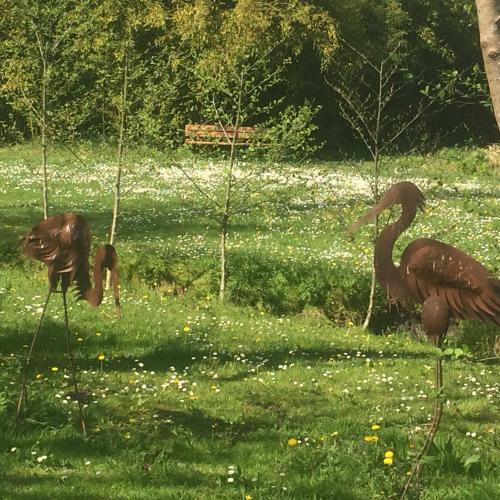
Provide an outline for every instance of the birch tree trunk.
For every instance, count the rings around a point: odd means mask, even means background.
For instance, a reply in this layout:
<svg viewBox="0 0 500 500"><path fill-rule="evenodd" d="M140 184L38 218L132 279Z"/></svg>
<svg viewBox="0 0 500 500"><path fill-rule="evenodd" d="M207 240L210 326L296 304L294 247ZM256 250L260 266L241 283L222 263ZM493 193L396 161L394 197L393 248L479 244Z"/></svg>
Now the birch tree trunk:
<svg viewBox="0 0 500 500"><path fill-rule="evenodd" d="M48 195L47 162L47 62L45 58L43 58L42 63L43 63L42 76L41 103L41 136L42 158L42 200L44 219L48 219Z"/></svg>
<svg viewBox="0 0 500 500"><path fill-rule="evenodd" d="M226 184L224 196L223 211L221 223L220 249L221 263L221 274L219 292L219 300L224 302L227 276L227 239L229 228L229 222L231 214L231 205L233 185L233 178L234 166L236 159L236 144L240 123L244 78L243 73L240 77L238 99L237 103L236 114L233 125L233 134L230 147L230 157L229 166L226 175Z"/></svg>
<svg viewBox="0 0 500 500"><path fill-rule="evenodd" d="M379 79L378 83L377 112L375 128L373 135L374 144L373 149L374 178L373 193L375 203L378 203L379 199L380 158L380 147L382 115L384 106L384 98L383 94L385 74L384 67L384 61L379 65L378 74ZM372 316L375 298L376 282L376 278L375 267L373 266L371 279L371 283L368 308L366 316L362 326L363 331L367 330ZM379 231L378 216L377 214L374 231L374 241L376 241Z"/></svg>
<svg viewBox="0 0 500 500"><path fill-rule="evenodd" d="M115 240L120 201L121 197L121 181L125 143L127 110L128 74L128 57L126 53L124 63L124 71L122 91L119 120L119 134L117 156L117 167L114 194L114 199L112 225L110 235L110 244L113 245Z"/></svg>
<svg viewBox="0 0 500 500"><path fill-rule="evenodd" d="M365 319L362 326L362 330L365 331L367 330L372 316L375 296L376 283L376 279L375 268L372 269L371 282L369 300L368 308Z"/></svg>
<svg viewBox="0 0 500 500"><path fill-rule="evenodd" d="M497 125L500 131L500 0L475 0L477 10L480 39L480 43L489 87L492 104Z"/></svg>
<svg viewBox="0 0 500 500"><path fill-rule="evenodd" d="M241 91L240 93L237 114L234 127L233 128L233 135L232 139L229 166L226 175L226 184L224 198L223 211L221 225L220 250L221 260L221 274L219 292L219 297L220 301L223 301L225 297L226 282L227 274L227 260L226 256L227 252L227 239L229 227L229 221L231 213L231 203L233 183L233 177L236 149L236 143L239 127L239 117L241 106Z"/></svg>
<svg viewBox="0 0 500 500"><path fill-rule="evenodd" d="M119 112L119 133L117 155L117 164L116 177L114 191L114 197L112 221L109 244L114 246L121 198L121 181L123 166L123 162L126 139L127 113L128 85L128 74L129 66L128 54L126 51L124 61L121 100ZM106 290L110 289L111 281L111 271L108 269L106 277Z"/></svg>
<svg viewBox="0 0 500 500"><path fill-rule="evenodd" d="M223 301L225 297L226 281L227 267L226 252L227 242L228 228L229 216L226 212L223 215L221 226L220 244L221 266L221 273L219 291L219 300Z"/></svg>

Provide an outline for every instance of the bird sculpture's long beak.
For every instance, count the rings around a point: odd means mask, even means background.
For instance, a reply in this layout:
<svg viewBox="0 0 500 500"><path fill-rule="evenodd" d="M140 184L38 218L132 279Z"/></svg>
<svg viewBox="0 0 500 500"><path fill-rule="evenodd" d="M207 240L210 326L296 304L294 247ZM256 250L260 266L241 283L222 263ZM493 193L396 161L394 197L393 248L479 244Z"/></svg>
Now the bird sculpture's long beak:
<svg viewBox="0 0 500 500"><path fill-rule="evenodd" d="M365 224L370 220L374 218L380 214L383 210L387 209L389 205L383 198L379 203L372 208L364 215L353 224L349 228L349 232L353 233L361 226Z"/></svg>

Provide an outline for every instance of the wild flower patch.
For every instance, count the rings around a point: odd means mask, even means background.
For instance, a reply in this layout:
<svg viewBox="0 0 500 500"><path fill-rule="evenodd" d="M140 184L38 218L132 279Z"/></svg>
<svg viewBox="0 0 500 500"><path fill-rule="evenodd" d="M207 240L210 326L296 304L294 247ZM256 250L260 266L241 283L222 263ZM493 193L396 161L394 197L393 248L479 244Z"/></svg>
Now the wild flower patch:
<svg viewBox="0 0 500 500"><path fill-rule="evenodd" d="M89 496L119 498L315 498L328 493L333 498L386 498L397 494L426 433L435 395L434 364L437 351L402 327L376 335L359 330L353 311L362 309L363 282L357 278L369 275L373 246L368 229L348 238L346 228L369 204L366 178L342 165L291 167L283 177L279 166L270 168L265 179L272 188L286 192L279 203L244 211L236 218L229 245L236 267L231 279L233 301L221 306L210 284L218 242L217 233L199 195L178 171L164 166L159 171L147 164L135 166L126 174L122 216L117 245L122 265L122 320L113 317L113 299L107 294L100 310L91 309L85 303L70 301L70 317L80 385L85 390L89 437L83 439L75 423L79 408L71 398L71 374L66 361L65 331L60 296L53 299L36 347L29 381L29 418L14 427L16 397L19 393L19 369L45 298L46 269L7 258L0 261L0 414L4 424L0 432L0 480L3 496L71 497L84 491ZM468 356L445 356L445 411L440 432L444 437L432 451L423 483L429 498L445 498L451 490L470 497L499 498L497 457L500 390L498 366L480 357L451 334L450 349L461 348ZM427 193L427 212L419 216L399 248L415 237L436 237L470 252L493 270L498 269L498 195L489 177L467 180L451 176L440 184L427 166L418 181ZM87 167L64 161L51 174L54 211L80 211L91 220L94 247L107 240L114 165L90 158ZM10 253L19 238L39 219L38 179L31 163L0 161L0 226ZM202 160L184 166L216 193L218 163ZM400 179L406 171L402 169L383 180ZM470 337L486 335L471 324ZM336 305L331 310L321 309L326 302ZM241 165L240 176L252 165Z"/></svg>

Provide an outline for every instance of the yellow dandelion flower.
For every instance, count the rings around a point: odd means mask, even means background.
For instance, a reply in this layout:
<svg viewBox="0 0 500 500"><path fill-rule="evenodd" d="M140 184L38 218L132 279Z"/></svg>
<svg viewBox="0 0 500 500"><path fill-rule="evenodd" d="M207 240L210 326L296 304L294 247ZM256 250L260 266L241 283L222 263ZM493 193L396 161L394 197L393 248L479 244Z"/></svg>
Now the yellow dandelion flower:
<svg viewBox="0 0 500 500"><path fill-rule="evenodd" d="M191 331L191 329L187 324L185 327L184 325L183 331L186 332L186 333Z"/></svg>
<svg viewBox="0 0 500 500"><path fill-rule="evenodd" d="M386 457L384 458L390 458L392 459L394 455L392 451L391 450L387 450L389 451L386 451L384 456Z"/></svg>
<svg viewBox="0 0 500 500"><path fill-rule="evenodd" d="M380 425L376 424L373 424L371 427L371 429L375 431L380 429L381 428Z"/></svg>
<svg viewBox="0 0 500 500"><path fill-rule="evenodd" d="M288 446L296 446L298 444L298 440L294 438L289 438L287 442Z"/></svg>
<svg viewBox="0 0 500 500"><path fill-rule="evenodd" d="M393 458L391 457L386 457L385 459L384 457L383 463L386 465L393 465Z"/></svg>
<svg viewBox="0 0 500 500"><path fill-rule="evenodd" d="M40 374L40 373L36 375L36 379L40 379L43 378L43 374Z"/></svg>
<svg viewBox="0 0 500 500"><path fill-rule="evenodd" d="M55 366L51 368L52 373L53 372L57 372L59 369L59 368Z"/></svg>
<svg viewBox="0 0 500 500"><path fill-rule="evenodd" d="M105 355L104 354L101 354L98 356L98 360L103 361L105 359Z"/></svg>
<svg viewBox="0 0 500 500"><path fill-rule="evenodd" d="M368 443L376 443L379 441L379 437L375 435L364 436L364 441Z"/></svg>
<svg viewBox="0 0 500 500"><path fill-rule="evenodd" d="M100 337L98 336L101 336L101 333L97 332L96 335L96 336Z"/></svg>
<svg viewBox="0 0 500 500"><path fill-rule="evenodd" d="M250 495L245 495L245 500L252 500L252 496Z"/></svg>

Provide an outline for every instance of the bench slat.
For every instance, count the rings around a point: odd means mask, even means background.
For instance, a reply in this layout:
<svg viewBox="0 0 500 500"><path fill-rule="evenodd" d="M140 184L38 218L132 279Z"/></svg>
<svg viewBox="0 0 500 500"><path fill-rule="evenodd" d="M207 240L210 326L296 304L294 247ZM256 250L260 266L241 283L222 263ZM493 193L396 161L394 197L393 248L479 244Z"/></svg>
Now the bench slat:
<svg viewBox="0 0 500 500"><path fill-rule="evenodd" d="M228 126L224 129L221 125L207 124L185 124L185 144L192 144L215 145L231 146L231 141L234 137L234 127ZM252 144L251 140L256 136L258 132L256 128L251 126L242 126L238 128L237 141L234 145L241 146L248 146Z"/></svg>

